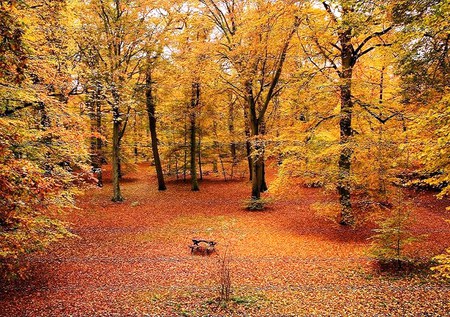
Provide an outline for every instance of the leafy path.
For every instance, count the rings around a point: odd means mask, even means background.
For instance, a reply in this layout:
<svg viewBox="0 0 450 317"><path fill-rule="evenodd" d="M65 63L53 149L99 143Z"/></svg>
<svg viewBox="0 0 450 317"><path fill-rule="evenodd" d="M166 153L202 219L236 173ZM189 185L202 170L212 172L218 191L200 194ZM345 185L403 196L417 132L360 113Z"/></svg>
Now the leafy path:
<svg viewBox="0 0 450 317"><path fill-rule="evenodd" d="M422 275L400 278L376 273L366 253L370 229L351 230L342 228L316 215L310 205L332 199L321 194L320 190L295 187L274 203L267 212L252 213L242 210L242 202L247 196L250 186L244 181L224 182L213 176L202 182L200 192L190 192L188 184L169 182L167 192L156 192L149 166L143 165L135 172L126 176L122 191L127 200L122 205L109 202L110 184L101 189L93 189L80 199L80 209L66 218L72 225L72 231L79 236L56 245L46 255L34 255L30 261L32 273L29 280L2 287L0 295L0 316L106 316L181 315L185 316L214 315L275 315L296 316L300 315L335 316L444 316L449 314L450 287ZM449 226L443 221L445 203L436 201L430 194L420 194L414 201L418 222L415 229L418 233L428 233L429 237L412 251L425 258L440 251L450 242ZM233 299L228 308L218 307L214 300L217 296L218 256L204 257L190 256L188 246L192 237L206 237L218 241L219 254L224 254L226 248L231 256Z"/></svg>

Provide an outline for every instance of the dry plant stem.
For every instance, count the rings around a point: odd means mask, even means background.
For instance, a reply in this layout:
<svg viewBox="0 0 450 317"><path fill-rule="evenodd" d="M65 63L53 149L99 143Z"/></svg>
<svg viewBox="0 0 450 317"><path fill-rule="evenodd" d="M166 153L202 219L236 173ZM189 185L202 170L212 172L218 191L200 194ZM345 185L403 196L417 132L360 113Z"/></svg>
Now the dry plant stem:
<svg viewBox="0 0 450 317"><path fill-rule="evenodd" d="M231 257L229 256L228 249L226 249L223 255L219 259L219 299L218 304L227 303L229 302L232 290L231 285L231 272L230 267Z"/></svg>

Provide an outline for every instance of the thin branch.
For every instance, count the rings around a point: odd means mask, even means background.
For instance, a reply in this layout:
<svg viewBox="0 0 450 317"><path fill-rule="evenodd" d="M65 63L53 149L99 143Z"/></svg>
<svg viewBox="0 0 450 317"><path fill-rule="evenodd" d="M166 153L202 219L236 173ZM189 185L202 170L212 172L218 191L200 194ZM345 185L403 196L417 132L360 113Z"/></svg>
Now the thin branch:
<svg viewBox="0 0 450 317"><path fill-rule="evenodd" d="M389 32L393 27L394 26L389 26L389 27L379 32L376 32L370 35L363 40L360 45L356 48L355 53L357 56L359 53L368 42L372 39L376 37L380 37L385 34ZM358 55L360 56L364 55L362 54ZM378 46L380 45L375 45Z"/></svg>
<svg viewBox="0 0 450 317"><path fill-rule="evenodd" d="M352 96L352 98L355 100L353 101L362 107L362 108L368 112L371 116L377 120L382 124L384 124L391 119L401 114L397 112L395 112L387 117L383 118L381 114L379 115L378 115L372 111L371 110L370 108L377 108L369 104L365 103L358 99Z"/></svg>

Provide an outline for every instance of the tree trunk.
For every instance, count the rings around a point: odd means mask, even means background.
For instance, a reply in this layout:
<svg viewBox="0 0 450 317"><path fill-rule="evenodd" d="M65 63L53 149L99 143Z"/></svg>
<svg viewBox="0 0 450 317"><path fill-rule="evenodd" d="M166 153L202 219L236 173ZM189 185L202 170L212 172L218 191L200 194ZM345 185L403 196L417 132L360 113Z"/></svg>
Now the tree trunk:
<svg viewBox="0 0 450 317"><path fill-rule="evenodd" d="M102 148L103 146L103 142L101 138L97 136L96 141L96 148L97 170L97 177L98 183L96 184L100 187L103 187L103 181L102 166L105 160L103 154ZM101 133L102 131L102 113L101 104L99 100L100 89L97 86L97 91L95 103L96 107L96 127L97 133Z"/></svg>
<svg viewBox="0 0 450 317"><path fill-rule="evenodd" d="M267 191L268 189L268 187L266 181L265 165L264 158L264 153L262 156L262 165L261 169L262 171L261 182L260 191L263 192Z"/></svg>
<svg viewBox="0 0 450 317"><path fill-rule="evenodd" d="M236 144L234 138L234 134L235 130L234 125L234 116L235 118L234 111L234 103L230 101L229 110L229 131L231 139L230 148L230 152L232 160L232 166L236 165L237 163L237 155Z"/></svg>
<svg viewBox="0 0 450 317"><path fill-rule="evenodd" d="M187 166L187 132L187 122L186 117L185 115L184 122L184 157L183 174L183 182L186 182Z"/></svg>
<svg viewBox="0 0 450 317"><path fill-rule="evenodd" d="M197 178L196 163L196 109L199 103L200 93L200 83L192 83L192 91L190 119L190 163L191 185L191 191L199 191L199 186Z"/></svg>
<svg viewBox="0 0 450 317"><path fill-rule="evenodd" d="M146 74L146 103L148 116L149 120L149 124L151 139L151 144L152 150L158 182L158 190L162 191L166 190L166 188L158 147L158 143L156 127L155 106L152 90L152 84L151 70L149 69Z"/></svg>
<svg viewBox="0 0 450 317"><path fill-rule="evenodd" d="M134 109L134 113L133 128L134 147L133 149L134 159L134 160L135 165L138 161L139 150L138 149L138 142L137 121L137 111L138 110Z"/></svg>
<svg viewBox="0 0 450 317"><path fill-rule="evenodd" d="M265 177L265 158L264 160L265 154L265 150L264 145L262 145L261 152L261 171L260 190L262 192L264 192L268 190L268 188ZM263 121L259 123L260 127L259 131L261 135L265 135L266 133L266 125L264 121Z"/></svg>
<svg viewBox="0 0 450 317"><path fill-rule="evenodd" d="M203 180L202 162L201 149L201 137L202 131L199 126L198 139L198 158L199 172L199 176L200 180Z"/></svg>
<svg viewBox="0 0 450 317"><path fill-rule="evenodd" d="M120 127L120 115L118 106L114 106L113 111L113 143L112 160L113 176L112 174L113 188L113 194L112 201L119 202L123 201L123 198L121 194L120 188L119 177L120 161L119 157L120 153L120 143L119 139Z"/></svg>
<svg viewBox="0 0 450 317"><path fill-rule="evenodd" d="M351 98L351 86L353 62L353 55L351 43L351 30L347 30L340 34L340 41L342 49L341 56L342 70L340 90L341 98L340 121L340 153L338 167L339 167L338 184L337 189L341 206L341 211L340 224L345 225L352 225L354 222L354 216L352 211L351 196L351 183L350 179L351 173L351 160L353 151L351 143L352 131L352 118L353 104Z"/></svg>
<svg viewBox="0 0 450 317"><path fill-rule="evenodd" d="M252 120L251 125L252 139L253 137L252 144L251 154L252 162L252 199L257 201L260 197L263 175L263 164L262 147L260 141L258 140L259 132L259 126L258 121Z"/></svg>
<svg viewBox="0 0 450 317"><path fill-rule="evenodd" d="M249 180L252 181L253 177L253 168L252 163L251 148L250 135L251 137L250 131L248 113L246 108L244 105L244 114L246 143L246 152L249 170Z"/></svg>
<svg viewBox="0 0 450 317"><path fill-rule="evenodd" d="M97 187L103 187L102 174L102 157L101 152L102 142L98 135L101 131L101 106L98 100L99 96L98 87L92 94L91 99L88 103L90 122L91 136L90 148L90 152L92 171L97 177Z"/></svg>

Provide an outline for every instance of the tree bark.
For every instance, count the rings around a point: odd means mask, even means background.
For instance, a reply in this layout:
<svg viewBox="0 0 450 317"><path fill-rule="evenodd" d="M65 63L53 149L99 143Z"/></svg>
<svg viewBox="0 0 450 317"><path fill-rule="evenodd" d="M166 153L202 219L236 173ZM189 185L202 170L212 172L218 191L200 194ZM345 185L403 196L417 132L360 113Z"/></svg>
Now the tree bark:
<svg viewBox="0 0 450 317"><path fill-rule="evenodd" d="M351 86L353 66L353 49L351 43L351 28L340 33L341 55L341 62L342 66L340 91L341 97L340 122L340 152L338 165L339 171L337 188L341 209L340 225L352 225L354 222L354 218L351 201L351 160L353 152L351 142L352 134L352 119L353 105L351 97Z"/></svg>
<svg viewBox="0 0 450 317"><path fill-rule="evenodd" d="M119 158L120 152L119 133L120 129L120 115L118 109L114 109L113 112L114 119L113 120L113 142L112 163L113 173L112 177L113 183L113 194L112 201L117 202L123 201L123 197L122 197L120 189L119 176L120 162Z"/></svg>
<svg viewBox="0 0 450 317"><path fill-rule="evenodd" d="M191 191L199 191L199 186L197 178L196 163L196 110L199 103L200 93L200 83L193 83L192 86L191 109L190 110L190 163L191 185Z"/></svg>
<svg viewBox="0 0 450 317"><path fill-rule="evenodd" d="M113 117L113 140L112 163L112 168L113 194L112 201L117 202L123 201L123 198L121 194L120 185L120 134L121 122L119 104L119 95L115 87L112 85L111 90L113 97L113 105L112 109Z"/></svg>
<svg viewBox="0 0 450 317"><path fill-rule="evenodd" d="M151 142L152 152L154 160L158 183L158 190L162 191L166 190L162 166L159 153L156 127L155 106L155 102L153 97L152 84L151 70L149 68L146 74L146 102L147 110L149 121L149 126L151 138Z"/></svg>
<svg viewBox="0 0 450 317"><path fill-rule="evenodd" d="M92 171L97 177L97 187L103 187L102 172L102 155L101 151L102 147L102 140L95 134L99 134L101 131L101 105L99 101L99 90L97 86L91 96L91 100L88 101L89 112L91 133L90 155L91 159Z"/></svg>
<svg viewBox="0 0 450 317"><path fill-rule="evenodd" d="M248 112L245 106L244 107L244 112L245 126L246 146L246 154L248 163L249 173L249 180L252 181L253 177L253 168L252 164L251 147L250 137L251 137L250 129L249 124Z"/></svg>
<svg viewBox="0 0 450 317"><path fill-rule="evenodd" d="M236 144L234 138L234 133L235 129L234 124L235 119L234 121L235 116L234 111L234 102L231 101L229 107L229 127L228 125L230 136L231 136L230 151L231 156L232 160L232 164L233 166L237 164L237 155Z"/></svg>
<svg viewBox="0 0 450 317"><path fill-rule="evenodd" d="M201 148L201 142L202 138L201 137L202 131L200 127L199 126L198 139L198 160L199 172L199 176L200 180L203 180L202 161Z"/></svg>
<svg viewBox="0 0 450 317"><path fill-rule="evenodd" d="M185 114L184 123L184 156L183 175L183 182L186 182L187 166L187 158L188 152L187 147L188 149L187 140L187 133L188 135L187 126L187 121L186 116Z"/></svg>
<svg viewBox="0 0 450 317"><path fill-rule="evenodd" d="M258 119L256 111L256 103L253 96L252 85L249 81L246 84L247 96L247 100L249 111L249 120L250 130L251 144L252 172L252 199L256 200L260 199L260 194L262 191L267 189L264 178L264 145L260 137L261 133L261 121Z"/></svg>

